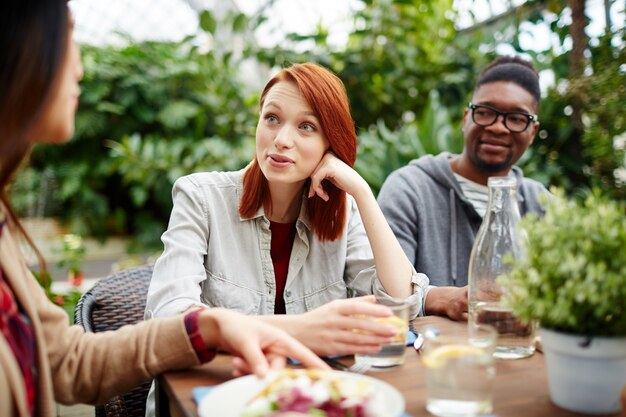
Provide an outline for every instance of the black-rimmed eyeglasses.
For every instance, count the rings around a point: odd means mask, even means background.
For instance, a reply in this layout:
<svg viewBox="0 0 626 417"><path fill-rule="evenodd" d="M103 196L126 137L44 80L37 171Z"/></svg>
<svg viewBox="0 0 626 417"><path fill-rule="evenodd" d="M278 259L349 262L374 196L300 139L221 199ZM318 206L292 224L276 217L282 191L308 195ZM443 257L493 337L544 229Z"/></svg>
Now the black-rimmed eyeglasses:
<svg viewBox="0 0 626 417"><path fill-rule="evenodd" d="M537 115L533 115L523 112L502 112L490 106L484 105L477 105L470 102L469 105L469 109L471 109L472 120L479 126L485 127L493 125L497 120L499 116L503 116L503 122L505 127L513 133L521 133L527 129L531 122L539 121Z"/></svg>

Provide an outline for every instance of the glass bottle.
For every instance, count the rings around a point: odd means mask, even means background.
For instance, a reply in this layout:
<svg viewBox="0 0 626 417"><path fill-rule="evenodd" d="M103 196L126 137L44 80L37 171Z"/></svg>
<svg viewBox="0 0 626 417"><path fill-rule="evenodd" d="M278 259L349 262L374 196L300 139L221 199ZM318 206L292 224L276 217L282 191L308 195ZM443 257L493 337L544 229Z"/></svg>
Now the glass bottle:
<svg viewBox="0 0 626 417"><path fill-rule="evenodd" d="M509 271L510 267L506 260L509 256L515 259L521 259L525 254L523 241L526 235L515 227L520 218L516 193L517 180L513 177L489 177L488 182L489 197L487 210L474 242L470 257L468 276L469 326L470 335L474 324L488 324L496 328L498 335L497 346L494 353L495 357L505 359L516 359L533 355L535 348L535 323L522 323L513 315L511 310L501 306L501 289L496 279Z"/></svg>

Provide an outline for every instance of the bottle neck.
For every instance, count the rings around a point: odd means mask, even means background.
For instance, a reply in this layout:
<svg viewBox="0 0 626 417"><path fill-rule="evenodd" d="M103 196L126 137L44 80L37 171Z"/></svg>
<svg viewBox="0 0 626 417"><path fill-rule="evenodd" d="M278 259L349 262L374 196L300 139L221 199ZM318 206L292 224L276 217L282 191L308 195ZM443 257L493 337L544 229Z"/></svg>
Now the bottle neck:
<svg viewBox="0 0 626 417"><path fill-rule="evenodd" d="M517 197L516 180L512 177L490 177L488 185L488 203L485 217L502 216L508 217L515 222L520 218L519 210L517 202Z"/></svg>

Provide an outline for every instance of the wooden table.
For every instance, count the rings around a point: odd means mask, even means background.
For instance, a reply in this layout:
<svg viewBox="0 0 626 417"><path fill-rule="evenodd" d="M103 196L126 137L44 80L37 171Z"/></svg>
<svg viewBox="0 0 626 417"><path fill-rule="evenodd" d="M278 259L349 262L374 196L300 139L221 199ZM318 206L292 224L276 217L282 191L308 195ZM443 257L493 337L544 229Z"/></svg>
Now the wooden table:
<svg viewBox="0 0 626 417"><path fill-rule="evenodd" d="M548 391L544 358L538 351L532 357L516 360L500 360L496 362L496 378L494 392L494 413L499 417L528 417L539 416L562 417L573 417L582 415L564 410L551 403ZM192 389L197 386L212 386L231 379L231 358L226 355L220 355L210 363L186 371L170 372L161 375L157 381L157 403L158 417L198 417L197 407L192 398ZM367 375L386 381L398 389L404 396L406 403L406 411L414 417L431 415L425 410L425 371L417 352L411 348L407 348L405 365L396 369L387 371L368 372ZM430 316L416 319L415 324L418 329L427 324L457 328L461 331L466 324L455 322L442 318ZM626 389L622 394L623 410L620 416L626 416Z"/></svg>

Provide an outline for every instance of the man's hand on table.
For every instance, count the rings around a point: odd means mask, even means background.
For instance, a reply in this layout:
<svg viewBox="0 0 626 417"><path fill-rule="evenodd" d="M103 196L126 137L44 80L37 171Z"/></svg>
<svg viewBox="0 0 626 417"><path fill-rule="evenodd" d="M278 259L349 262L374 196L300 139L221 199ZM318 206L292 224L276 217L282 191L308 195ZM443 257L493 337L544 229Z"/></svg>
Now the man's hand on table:
<svg viewBox="0 0 626 417"><path fill-rule="evenodd" d="M425 307L425 315L437 315L446 316L453 320L462 321L467 321L468 317L468 287L454 287L449 286L445 287L434 287L430 289L426 298Z"/></svg>

